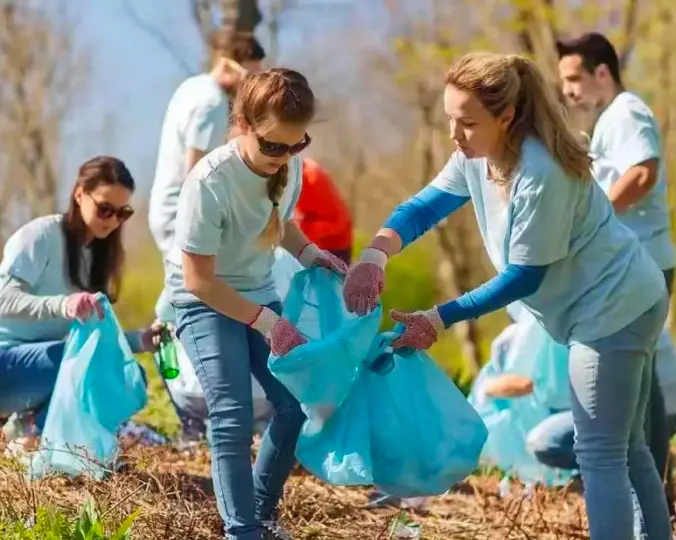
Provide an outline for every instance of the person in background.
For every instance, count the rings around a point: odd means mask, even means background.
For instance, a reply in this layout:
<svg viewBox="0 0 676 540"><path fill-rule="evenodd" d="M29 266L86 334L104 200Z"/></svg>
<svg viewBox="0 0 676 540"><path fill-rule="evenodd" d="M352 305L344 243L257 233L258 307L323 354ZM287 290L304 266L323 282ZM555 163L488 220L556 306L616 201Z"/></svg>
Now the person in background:
<svg viewBox="0 0 676 540"><path fill-rule="evenodd" d="M155 176L151 191L148 217L150 230L164 260L173 242L178 200L186 175L203 156L225 142L228 132L231 103L237 89L246 73L259 71L265 54L257 40L252 35L240 35L230 36L221 32L214 32L211 42L211 71L188 78L175 91L168 105L163 125L157 160ZM206 436L203 403L171 386L165 384L171 400L181 423L183 433L180 443L190 445ZM175 316L164 289L155 306L156 316L164 322L175 323Z"/></svg>
<svg viewBox="0 0 676 540"><path fill-rule="evenodd" d="M588 33L574 39L556 42L562 91L569 107L576 114L593 119L589 151L594 161L594 176L607 195L619 219L638 236L641 243L663 272L668 294L672 293L676 257L671 235L671 225L667 198L666 169L662 153L662 143L659 125L650 108L641 98L625 89L621 77L618 55L609 40L599 33ZM658 373L654 371L646 424L649 444L660 476L664 479L668 461L670 432L666 423L664 400ZM670 512L674 513L673 496L668 493Z"/></svg>
<svg viewBox="0 0 676 540"><path fill-rule="evenodd" d="M225 142L228 132L231 99L246 73L259 71L265 54L259 43L251 36L237 36L233 38L216 31L211 38L211 71L188 78L182 82L171 97L163 122L154 180L151 191L148 218L151 233L164 259L172 247L179 194L187 174L202 157ZM156 305L156 314L164 320L173 321L174 317L164 291Z"/></svg>
<svg viewBox="0 0 676 540"><path fill-rule="evenodd" d="M290 219L301 190L302 164L299 154L312 142L307 130L315 112L315 97L305 77L290 69L272 69L247 76L238 91L232 114L241 134L207 155L190 172L179 197L175 241L167 259L166 286L176 313L177 335L195 369L206 399L212 443L212 471L217 502L229 540L285 540L289 537L276 520L276 508L294 463L296 443L305 417L298 402L267 368L269 353L282 356L306 341L296 328L283 316L272 273L275 247L282 246L306 268L319 265L344 275L348 267L340 259L314 245ZM258 380L275 412L262 439L252 472L250 451L253 427L251 374Z"/></svg>
<svg viewBox="0 0 676 540"><path fill-rule="evenodd" d="M353 238L353 223L351 213L340 192L325 169L312 159L307 158L303 160L303 183L299 200L294 213L293 219L306 236L320 248L329 251L349 265L351 261Z"/></svg>
<svg viewBox="0 0 676 540"><path fill-rule="evenodd" d="M649 393L655 347L669 308L663 274L632 232L619 222L606 196L592 178L590 157L567 125L563 111L535 63L518 55L476 53L464 56L447 72L444 104L456 150L433 182L394 211L345 278L344 295L348 309L360 315L374 310L383 291L386 262L455 210L472 200L489 256L499 275L454 300L415 313L392 312L392 318L401 325L401 334L392 347L428 348L454 323L487 314L519 300L556 341L568 347L571 397L576 436L575 448L585 487L585 497L591 540L631 540L634 533L631 488L635 487L650 540L668 540L671 535L669 515L660 477L645 442L643 423Z"/></svg>
<svg viewBox="0 0 676 540"><path fill-rule="evenodd" d="M33 416L37 434L43 427L50 398L57 376L71 322L103 315L95 295L103 292L113 304L117 300L121 287L124 256L122 241L122 226L134 214L129 202L135 187L134 180L123 162L113 157L101 156L89 160L82 165L66 213L46 216L32 220L13 234L6 243L0 265L0 415L15 414L12 424L17 424L17 417L25 419ZM125 333L134 352L155 351L162 326L155 323L146 330Z"/></svg>
<svg viewBox="0 0 676 540"><path fill-rule="evenodd" d="M547 466L565 469L577 469L578 467L574 451L574 428L572 411L560 411L545 420L530 432L527 442L528 448L535 458ZM667 423L671 433L676 425L676 350L670 338L663 333L658 340L656 357L657 369L662 376L660 379L661 389L666 397ZM527 378L521 377L512 381L506 380L500 381L496 380L494 385L486 392L495 397L514 397L529 394L532 390L532 382ZM531 387L526 386L530 383Z"/></svg>

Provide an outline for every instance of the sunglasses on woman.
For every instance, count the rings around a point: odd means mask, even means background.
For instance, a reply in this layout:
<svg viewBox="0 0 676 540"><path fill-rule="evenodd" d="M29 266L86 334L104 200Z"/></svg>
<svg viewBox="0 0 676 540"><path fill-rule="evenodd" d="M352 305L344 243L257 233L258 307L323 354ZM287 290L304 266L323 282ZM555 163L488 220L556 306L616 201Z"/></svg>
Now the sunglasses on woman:
<svg viewBox="0 0 676 540"><path fill-rule="evenodd" d="M114 215L120 223L127 221L134 213L134 210L128 205L118 208L111 204L106 202L98 202L90 193L88 195L94 203L96 207L96 213L98 218L104 220L111 219Z"/></svg>
<svg viewBox="0 0 676 540"><path fill-rule="evenodd" d="M268 157L281 157L288 154L292 156L297 154L309 146L312 140L310 136L306 133L302 141L293 145L288 145L288 144L269 141L259 135L256 135L258 141L260 153Z"/></svg>

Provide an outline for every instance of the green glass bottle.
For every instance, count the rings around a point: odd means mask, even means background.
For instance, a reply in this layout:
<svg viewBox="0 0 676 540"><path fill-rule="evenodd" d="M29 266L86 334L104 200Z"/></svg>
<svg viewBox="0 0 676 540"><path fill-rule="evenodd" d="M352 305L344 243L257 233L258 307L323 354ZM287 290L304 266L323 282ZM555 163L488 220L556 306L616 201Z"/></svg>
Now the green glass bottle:
<svg viewBox="0 0 676 540"><path fill-rule="evenodd" d="M163 377L168 380L176 378L179 374L179 370L176 346L170 331L165 324L162 331L159 352L159 369Z"/></svg>

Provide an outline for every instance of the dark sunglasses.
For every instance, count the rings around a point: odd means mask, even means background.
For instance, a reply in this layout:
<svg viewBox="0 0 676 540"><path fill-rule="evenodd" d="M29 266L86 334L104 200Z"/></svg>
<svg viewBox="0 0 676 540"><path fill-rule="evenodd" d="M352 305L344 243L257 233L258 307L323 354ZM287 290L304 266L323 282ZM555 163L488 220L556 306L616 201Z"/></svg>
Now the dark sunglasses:
<svg viewBox="0 0 676 540"><path fill-rule="evenodd" d="M306 133L303 140L293 145L288 145L288 144L269 141L258 135L256 135L258 141L260 152L267 157L281 157L288 154L293 156L299 153L309 146L312 140L310 136Z"/></svg>
<svg viewBox="0 0 676 540"><path fill-rule="evenodd" d="M118 208L111 204L106 202L98 202L91 194L87 194L94 203L97 211L97 216L99 219L106 220L115 216L119 222L125 222L134 214L134 210L129 206L125 206Z"/></svg>

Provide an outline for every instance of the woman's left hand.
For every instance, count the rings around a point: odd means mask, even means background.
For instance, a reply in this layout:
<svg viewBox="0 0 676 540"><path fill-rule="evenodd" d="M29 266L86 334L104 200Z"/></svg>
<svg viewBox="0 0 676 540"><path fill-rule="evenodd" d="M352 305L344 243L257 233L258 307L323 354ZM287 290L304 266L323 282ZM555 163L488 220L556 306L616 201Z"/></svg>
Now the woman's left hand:
<svg viewBox="0 0 676 540"><path fill-rule="evenodd" d="M395 349L402 348L427 349L435 343L445 326L437 308L434 307L428 310L412 312L407 313L394 310L390 312L392 319L406 327L401 336L392 342L392 347Z"/></svg>
<svg viewBox="0 0 676 540"><path fill-rule="evenodd" d="M331 270L343 276L347 274L348 268L346 263L328 251L326 250L322 250L315 244L309 242L301 251L298 257L299 262L306 268L309 268L313 266L320 266Z"/></svg>
<svg viewBox="0 0 676 540"><path fill-rule="evenodd" d="M163 332L165 328L165 324L159 320L157 320L142 332L141 340L142 342L143 350L147 352L156 352L159 348ZM167 324L167 328L173 336L173 325Z"/></svg>

